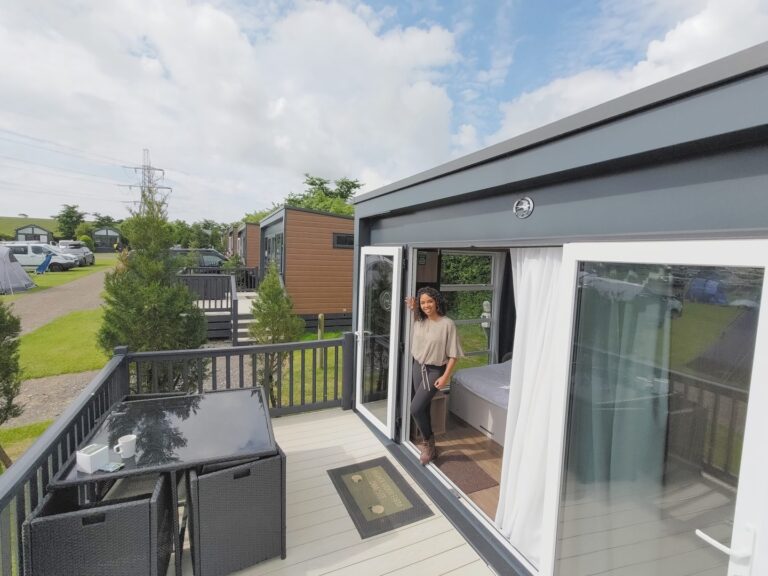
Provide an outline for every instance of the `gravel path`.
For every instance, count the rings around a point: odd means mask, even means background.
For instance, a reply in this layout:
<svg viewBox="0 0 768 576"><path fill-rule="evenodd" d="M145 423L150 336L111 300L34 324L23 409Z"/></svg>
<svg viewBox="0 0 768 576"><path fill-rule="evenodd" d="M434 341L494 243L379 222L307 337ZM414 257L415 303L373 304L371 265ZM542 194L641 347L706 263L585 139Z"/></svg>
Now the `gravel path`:
<svg viewBox="0 0 768 576"><path fill-rule="evenodd" d="M98 308L102 302L101 294L106 270L93 273L80 279L36 293L27 294L12 302L12 311L21 319L21 335L26 334L62 316L76 311ZM17 401L25 409L22 415L6 422L2 428L15 427L55 418L60 415L94 377L99 371L90 371L82 373L66 374L23 381Z"/></svg>
<svg viewBox="0 0 768 576"><path fill-rule="evenodd" d="M98 308L102 302L101 293L103 289L104 277L107 270L93 273L80 279L36 293L27 294L12 302L12 312L21 319L21 335L26 334L52 321L61 316L77 311Z"/></svg>
<svg viewBox="0 0 768 576"><path fill-rule="evenodd" d="M2 427L7 428L25 425L58 417L66 408L80 393L95 376L100 371L96 370L80 373L59 375L24 381L16 401L25 408L21 416L7 421Z"/></svg>

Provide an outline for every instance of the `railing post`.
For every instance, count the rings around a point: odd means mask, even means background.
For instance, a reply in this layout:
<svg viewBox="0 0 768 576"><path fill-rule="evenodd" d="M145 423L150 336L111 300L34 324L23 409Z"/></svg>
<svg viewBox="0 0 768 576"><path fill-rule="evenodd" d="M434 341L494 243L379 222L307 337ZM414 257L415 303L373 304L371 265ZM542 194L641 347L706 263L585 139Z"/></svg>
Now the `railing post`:
<svg viewBox="0 0 768 576"><path fill-rule="evenodd" d="M239 305L237 293L235 285L232 298L231 313L231 326L232 334L231 339L233 348L234 347L238 346L239 330ZM235 284L235 277L233 274L232 279L233 286Z"/></svg>
<svg viewBox="0 0 768 576"><path fill-rule="evenodd" d="M344 332L342 348L343 360L342 387L342 410L350 410L353 406L353 393L355 381L354 371L355 359L355 336L353 332Z"/></svg>
<svg viewBox="0 0 768 576"><path fill-rule="evenodd" d="M130 395L130 381L127 357L129 350L127 346L119 346L114 348L113 353L114 356L122 356L123 358L120 364L116 369L114 378L119 392L120 397Z"/></svg>

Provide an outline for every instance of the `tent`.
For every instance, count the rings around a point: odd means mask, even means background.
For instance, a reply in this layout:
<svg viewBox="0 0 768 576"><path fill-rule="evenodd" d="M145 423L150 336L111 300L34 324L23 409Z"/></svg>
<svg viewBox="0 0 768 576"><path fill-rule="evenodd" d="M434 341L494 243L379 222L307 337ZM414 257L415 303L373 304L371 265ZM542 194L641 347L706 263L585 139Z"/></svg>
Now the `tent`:
<svg viewBox="0 0 768 576"><path fill-rule="evenodd" d="M35 285L16 259L8 246L0 246L0 294L7 294L26 290L35 286Z"/></svg>

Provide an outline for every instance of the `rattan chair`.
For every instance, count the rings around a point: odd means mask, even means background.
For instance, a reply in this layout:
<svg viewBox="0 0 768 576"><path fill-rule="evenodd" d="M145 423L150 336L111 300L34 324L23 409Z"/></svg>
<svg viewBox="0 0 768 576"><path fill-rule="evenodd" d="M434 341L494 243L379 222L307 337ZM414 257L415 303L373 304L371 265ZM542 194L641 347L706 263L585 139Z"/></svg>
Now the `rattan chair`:
<svg viewBox="0 0 768 576"><path fill-rule="evenodd" d="M24 558L24 574L28 576L74 575L83 576L134 576L139 573L154 576L165 576L172 549L172 507L170 484L166 475L160 475L153 484L154 488L150 494L134 494L127 498L109 498L95 505L83 507L78 504L76 490L63 490L48 494L22 527Z"/></svg>
<svg viewBox="0 0 768 576"><path fill-rule="evenodd" d="M199 474L195 471L190 471L190 491L188 500L190 524L191 548L195 574L199 576L222 576L276 556L286 557L285 495L285 455L280 449L277 455L263 458L251 462L213 471L211 465Z"/></svg>

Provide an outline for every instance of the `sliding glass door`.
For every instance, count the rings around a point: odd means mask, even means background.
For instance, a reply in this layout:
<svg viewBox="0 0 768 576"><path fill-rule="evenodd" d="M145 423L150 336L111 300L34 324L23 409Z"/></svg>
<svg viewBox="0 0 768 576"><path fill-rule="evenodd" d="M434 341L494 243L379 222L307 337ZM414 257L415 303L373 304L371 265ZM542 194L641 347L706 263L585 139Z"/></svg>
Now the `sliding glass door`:
<svg viewBox="0 0 768 576"><path fill-rule="evenodd" d="M574 296L566 308L572 336L566 400L562 403L564 420L561 475L550 495L559 493L558 522L549 524L555 562L543 572L571 576L592 574L741 576L768 573L765 520L767 499L768 469L762 444L768 432L768 419L765 270L768 263L768 243L762 241L588 244L566 246L564 253L565 282L572 282Z"/></svg>
<svg viewBox="0 0 768 576"><path fill-rule="evenodd" d="M398 340L401 291L402 247L363 247L361 251L359 297L358 301L356 404L358 411L375 426L390 438L394 438Z"/></svg>

